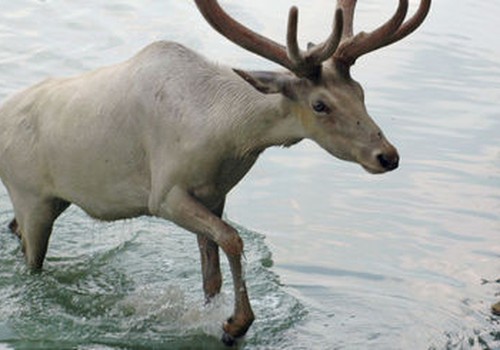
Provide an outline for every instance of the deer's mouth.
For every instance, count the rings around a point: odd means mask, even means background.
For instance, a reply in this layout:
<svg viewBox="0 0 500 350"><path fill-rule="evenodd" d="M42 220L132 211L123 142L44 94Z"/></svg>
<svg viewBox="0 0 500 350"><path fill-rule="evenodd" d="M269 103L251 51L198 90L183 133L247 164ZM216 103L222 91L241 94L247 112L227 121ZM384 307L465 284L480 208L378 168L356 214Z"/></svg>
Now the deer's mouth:
<svg viewBox="0 0 500 350"><path fill-rule="evenodd" d="M377 167L377 168L370 166L362 164L361 165L364 170L371 174L382 174L391 170L387 170L381 167Z"/></svg>

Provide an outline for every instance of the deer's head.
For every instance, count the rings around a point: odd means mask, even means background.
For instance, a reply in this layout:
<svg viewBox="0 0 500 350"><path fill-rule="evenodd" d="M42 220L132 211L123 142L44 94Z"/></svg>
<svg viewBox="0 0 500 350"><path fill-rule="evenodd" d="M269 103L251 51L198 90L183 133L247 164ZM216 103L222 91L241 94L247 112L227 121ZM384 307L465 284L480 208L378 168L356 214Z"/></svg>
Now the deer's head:
<svg viewBox="0 0 500 350"><path fill-rule="evenodd" d="M242 47L287 68L290 72L253 72L234 70L242 77L262 93L282 93L290 103L290 109L296 118L300 118L306 137L315 141L331 154L341 159L356 162L372 173L381 173L397 169L399 162L398 151L389 142L367 112L364 101L364 93L361 85L351 77L350 68L360 56L367 53L400 40L411 33L422 23L430 9L431 0L422 0L416 13L405 22L408 9L408 0L400 0L396 13L384 24L372 32L353 35L353 20L356 0L337 0L333 29L327 40L318 45L310 45L305 52L300 49L297 40L298 9L292 6L289 14L287 38L287 47L283 46L250 30L230 17L218 4L216 0L195 0L199 9L209 23L218 31L230 40Z"/></svg>

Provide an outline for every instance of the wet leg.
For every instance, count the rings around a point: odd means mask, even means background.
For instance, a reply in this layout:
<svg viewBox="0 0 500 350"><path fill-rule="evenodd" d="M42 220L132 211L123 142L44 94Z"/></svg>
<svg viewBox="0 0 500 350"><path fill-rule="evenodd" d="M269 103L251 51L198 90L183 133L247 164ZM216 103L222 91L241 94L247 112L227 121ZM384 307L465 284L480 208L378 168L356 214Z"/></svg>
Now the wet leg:
<svg viewBox="0 0 500 350"><path fill-rule="evenodd" d="M201 235L197 236L201 259L201 264L203 281L203 285L206 301L208 302L216 295L220 293L222 282L222 278L220 269L219 252L219 248L215 242Z"/></svg>
<svg viewBox="0 0 500 350"><path fill-rule="evenodd" d="M69 203L58 199L48 199L32 198L25 197L22 201L16 200L14 203L16 213L16 217L11 224L16 233L20 235L27 264L30 268L37 269L41 269L44 261L54 220L69 206Z"/></svg>
<svg viewBox="0 0 500 350"><path fill-rule="evenodd" d="M251 325L254 319L254 316L250 305L243 275L243 269L241 263L241 258L243 250L243 243L238 234L237 230L232 227L223 221L216 215L205 207L188 193L180 188L174 188L168 195L165 202L161 208L163 211L162 216L174 222L180 226L192 232L202 236L216 243L224 252L228 258L233 279L235 299L234 311L233 315L224 325L225 334L223 340L226 344L230 345L234 343L235 339L243 336Z"/></svg>
<svg viewBox="0 0 500 350"><path fill-rule="evenodd" d="M254 320L254 315L249 300L246 286L244 278L244 273L241 261L241 255L228 255L228 257L233 279L235 299L234 312L232 317L228 319L223 328L224 330L223 341L226 345L230 346L234 345L236 339L244 336Z"/></svg>
<svg viewBox="0 0 500 350"><path fill-rule="evenodd" d="M208 302L216 295L220 293L222 282L222 277L220 267L219 248L215 242L202 235L198 234L197 238L201 259L202 274L203 280L203 285L206 301ZM224 202L213 212L217 217L221 218L223 210Z"/></svg>

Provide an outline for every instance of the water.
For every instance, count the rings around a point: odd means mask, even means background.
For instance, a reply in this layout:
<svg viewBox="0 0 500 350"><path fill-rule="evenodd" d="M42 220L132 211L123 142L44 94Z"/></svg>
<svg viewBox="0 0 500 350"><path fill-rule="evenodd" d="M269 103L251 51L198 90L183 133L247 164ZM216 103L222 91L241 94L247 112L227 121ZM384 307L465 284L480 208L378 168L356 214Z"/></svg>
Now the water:
<svg viewBox="0 0 500 350"><path fill-rule="evenodd" d="M500 13L500 2L489 2L436 0L427 23L409 39L360 59L352 73L366 88L368 109L403 155L401 169L383 176L370 176L357 166L333 159L315 145L306 141L291 149L270 149L228 199L226 218L237 226L246 244L246 268L251 300L257 319L241 348L248 349L500 349L500 321L490 313L490 305L500 300L500 77L497 20ZM195 237L166 222L149 218L102 224L90 219L74 207L57 221L44 271L35 275L26 270L18 243L5 228L13 213L3 186L0 192L0 349L219 349L220 324L232 309L231 285L226 281L223 294L211 305L204 307ZM182 42L216 61L250 69L269 69L275 66L226 42L205 24L190 1L119 1L0 1L0 101L16 91L48 76L73 74L126 59L148 43L162 38ZM276 40L283 40L288 0L247 2L227 1L222 3L243 22ZM301 10L300 41L321 41L326 34L334 4L333 0L294 0ZM364 0L358 6L357 28L371 29L392 13L395 1ZM223 264L224 278L229 281L228 266Z"/></svg>

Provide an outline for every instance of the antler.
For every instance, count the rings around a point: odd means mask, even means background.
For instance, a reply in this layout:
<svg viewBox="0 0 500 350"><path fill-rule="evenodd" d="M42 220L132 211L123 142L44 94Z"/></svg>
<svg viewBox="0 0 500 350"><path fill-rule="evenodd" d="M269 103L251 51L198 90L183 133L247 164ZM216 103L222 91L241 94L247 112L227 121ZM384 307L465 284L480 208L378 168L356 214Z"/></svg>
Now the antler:
<svg viewBox="0 0 500 350"><path fill-rule="evenodd" d="M355 8L357 0L337 0L337 8L332 32L326 41L305 51L300 50L297 40L298 8L294 7L290 9L288 21L287 40L286 47L249 29L229 16L220 6L216 0L195 0L196 5L207 21L214 29L236 44L254 53L270 60L288 69L300 77L315 78L319 76L322 63L332 57L336 61L349 66L353 65L360 56L400 40L410 34L420 26L430 10L431 0L421 0L418 10L410 19L404 22L408 9L408 0L399 0L399 5L394 15L384 24L370 33L363 32L353 35L353 23Z"/></svg>
<svg viewBox="0 0 500 350"><path fill-rule="evenodd" d="M297 7L292 7L289 14L287 38L287 48L279 44L274 41L254 32L235 20L226 13L215 0L195 0L196 5L209 24L221 34L231 41L244 48L258 55L268 59L290 70L297 76L311 78L317 77L321 71L321 63L334 55L340 41L343 25L343 17L342 10L337 10L335 14L335 23L331 34L325 42L310 49L304 52L300 50L297 41L297 33L298 11Z"/></svg>
<svg viewBox="0 0 500 350"><path fill-rule="evenodd" d="M341 43L333 56L335 60L342 62L349 66L354 64L357 58L365 54L398 41L407 36L420 26L428 14L432 0L421 0L419 7L415 14L407 21L403 22L408 11L408 0L399 0L399 4L396 13L384 24L370 33L361 32L353 37L353 20L356 0L338 0L337 8L342 10L344 14L344 25Z"/></svg>

